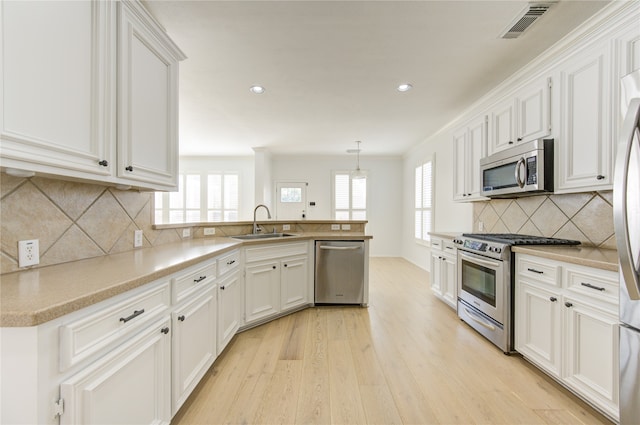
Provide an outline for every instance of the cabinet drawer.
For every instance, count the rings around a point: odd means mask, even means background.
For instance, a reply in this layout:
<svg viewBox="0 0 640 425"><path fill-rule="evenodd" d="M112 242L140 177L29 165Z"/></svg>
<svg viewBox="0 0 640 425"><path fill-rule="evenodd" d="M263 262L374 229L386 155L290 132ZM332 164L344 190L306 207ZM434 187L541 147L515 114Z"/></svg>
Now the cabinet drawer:
<svg viewBox="0 0 640 425"><path fill-rule="evenodd" d="M174 278L173 283L172 300L174 304L177 304L194 292L205 286L216 278L216 264L215 259L207 262L199 264L193 267L188 269Z"/></svg>
<svg viewBox="0 0 640 425"><path fill-rule="evenodd" d="M559 265L551 260L543 260L545 259L517 255L517 272L519 276L527 279L557 287L561 287L561 269Z"/></svg>
<svg viewBox="0 0 640 425"><path fill-rule="evenodd" d="M575 294L580 294L585 295L595 300L603 301L617 306L619 303L619 291L618 274L614 272L609 272L588 267L566 266L565 271L566 275L565 280L568 290Z"/></svg>
<svg viewBox="0 0 640 425"><path fill-rule="evenodd" d="M277 258L285 256L302 255L307 254L308 243L304 242L298 243L282 243L266 245L248 248L247 247L245 252L246 263L250 262L266 260Z"/></svg>
<svg viewBox="0 0 640 425"><path fill-rule="evenodd" d="M442 251L444 247L444 242L442 239L433 237L431 239L431 249L433 250Z"/></svg>
<svg viewBox="0 0 640 425"><path fill-rule="evenodd" d="M443 250L444 252L452 255L455 256L457 252L457 248L455 244L454 244L452 240L443 240Z"/></svg>
<svg viewBox="0 0 640 425"><path fill-rule="evenodd" d="M134 295L125 296L125 299L112 305L96 310L89 306L86 310L94 310L85 316L66 324L60 326L60 370L63 371L110 345L114 344L136 331L168 309L170 302L170 291L169 282L164 282Z"/></svg>
<svg viewBox="0 0 640 425"><path fill-rule="evenodd" d="M231 270L236 268L239 264L240 255L238 250L237 250L218 258L217 263L217 268L218 276L222 276Z"/></svg>

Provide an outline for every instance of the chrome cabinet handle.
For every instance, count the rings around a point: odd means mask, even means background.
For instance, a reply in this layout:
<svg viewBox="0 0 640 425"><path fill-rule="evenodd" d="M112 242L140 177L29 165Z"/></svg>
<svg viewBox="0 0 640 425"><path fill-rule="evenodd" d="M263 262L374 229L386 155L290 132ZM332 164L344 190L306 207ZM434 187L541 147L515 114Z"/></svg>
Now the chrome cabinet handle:
<svg viewBox="0 0 640 425"><path fill-rule="evenodd" d="M135 318L144 313L145 310L143 309L139 310L135 310L130 316L126 317L121 317L119 320L124 323L126 323L131 320Z"/></svg>
<svg viewBox="0 0 640 425"><path fill-rule="evenodd" d="M586 287L600 291L605 291L605 288L603 287L599 287L589 283L582 282L581 285Z"/></svg>
<svg viewBox="0 0 640 425"><path fill-rule="evenodd" d="M326 246L322 245L324 246L320 246L320 249L327 250L356 250L360 249L360 246L346 246L342 247L338 246Z"/></svg>

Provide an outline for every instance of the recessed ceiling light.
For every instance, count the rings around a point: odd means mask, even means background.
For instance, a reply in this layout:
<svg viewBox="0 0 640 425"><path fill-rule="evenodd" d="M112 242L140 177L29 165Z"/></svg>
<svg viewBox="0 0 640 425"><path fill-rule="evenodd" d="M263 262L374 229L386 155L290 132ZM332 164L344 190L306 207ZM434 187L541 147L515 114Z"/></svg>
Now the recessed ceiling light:
<svg viewBox="0 0 640 425"><path fill-rule="evenodd" d="M255 94L261 94L265 92L265 88L261 86L258 85L254 85L250 87L250 91Z"/></svg>
<svg viewBox="0 0 640 425"><path fill-rule="evenodd" d="M404 84L400 84L397 88L397 90L401 92L405 92L410 90L412 89L412 85L408 83L402 83Z"/></svg>

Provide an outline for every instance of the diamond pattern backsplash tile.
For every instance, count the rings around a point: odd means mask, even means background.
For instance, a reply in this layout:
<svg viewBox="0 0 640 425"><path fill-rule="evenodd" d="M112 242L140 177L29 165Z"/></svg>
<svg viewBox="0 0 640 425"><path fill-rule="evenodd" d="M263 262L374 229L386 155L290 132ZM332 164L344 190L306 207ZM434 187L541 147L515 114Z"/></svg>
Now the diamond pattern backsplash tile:
<svg viewBox="0 0 640 425"><path fill-rule="evenodd" d="M474 230L478 230L482 221L485 233L497 233L506 232L580 240L586 246L596 246L609 249L615 249L615 239L613 226L612 191L559 195L542 195L519 198L510 203L505 207L505 199L499 199L474 203Z"/></svg>
<svg viewBox="0 0 640 425"><path fill-rule="evenodd" d="M151 200L152 192L120 191L100 185L64 181L39 177L19 178L0 173L1 242L0 263L0 274L19 270L17 259L17 241L27 239L40 239L40 266L58 264L122 251L133 250L133 230L143 229L145 247L182 240L175 229L152 230Z"/></svg>

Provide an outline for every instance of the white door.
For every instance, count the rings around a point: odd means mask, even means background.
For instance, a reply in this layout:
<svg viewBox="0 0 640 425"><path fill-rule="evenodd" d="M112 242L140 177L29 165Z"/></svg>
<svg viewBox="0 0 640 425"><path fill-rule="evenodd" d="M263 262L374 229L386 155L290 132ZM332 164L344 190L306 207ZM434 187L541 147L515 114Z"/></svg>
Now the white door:
<svg viewBox="0 0 640 425"><path fill-rule="evenodd" d="M298 220L306 218L307 214L306 207L306 190L309 183L301 182L276 182L276 220Z"/></svg>

